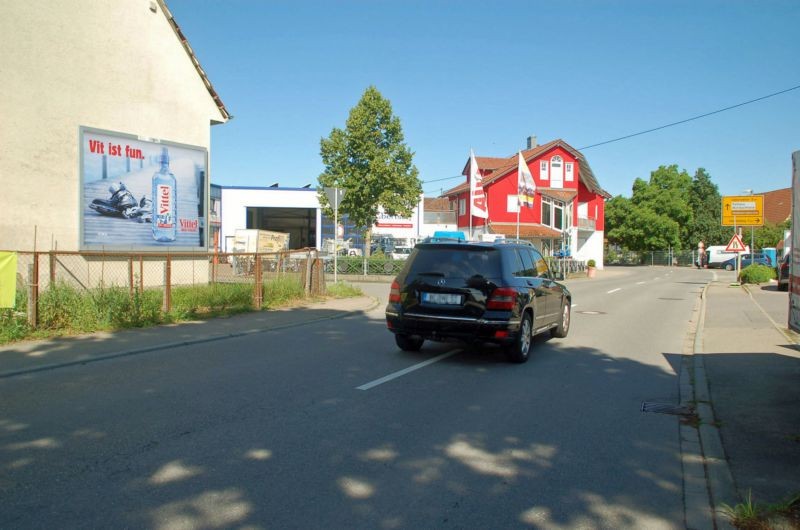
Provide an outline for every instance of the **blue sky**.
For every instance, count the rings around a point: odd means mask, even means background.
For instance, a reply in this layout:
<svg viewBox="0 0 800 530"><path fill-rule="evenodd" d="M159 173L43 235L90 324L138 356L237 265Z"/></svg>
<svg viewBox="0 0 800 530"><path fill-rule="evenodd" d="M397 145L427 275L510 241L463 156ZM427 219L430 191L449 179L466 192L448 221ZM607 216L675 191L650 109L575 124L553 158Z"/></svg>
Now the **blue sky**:
<svg viewBox="0 0 800 530"><path fill-rule="evenodd" d="M268 186L275 182L287 187L315 186L322 168L318 143L336 127L344 128L348 113L371 84L393 103L428 197L463 182L459 176L472 148L478 156L509 156L524 148L527 136L536 135L540 144L560 137L576 149L688 118L800 85L800 1L783 1L493 1L378 0L301 2L240 0L166 0L169 7L234 120L212 128L212 182L225 185ZM800 150L800 89L756 103L663 130L583 151L601 184L609 193L629 196L634 178L646 178L660 165L675 164L691 173L704 166L723 195L739 195L746 189L764 191L791 186L791 151Z"/></svg>

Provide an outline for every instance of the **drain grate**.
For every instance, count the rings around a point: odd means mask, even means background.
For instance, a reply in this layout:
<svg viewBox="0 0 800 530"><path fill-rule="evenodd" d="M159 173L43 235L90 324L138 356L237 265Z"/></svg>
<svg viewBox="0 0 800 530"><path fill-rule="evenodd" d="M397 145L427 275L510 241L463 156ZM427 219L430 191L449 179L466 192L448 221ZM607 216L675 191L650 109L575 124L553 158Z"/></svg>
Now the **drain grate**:
<svg viewBox="0 0 800 530"><path fill-rule="evenodd" d="M689 407L682 406L666 403L646 402L642 402L641 409L642 412L677 415L684 416L693 414L694 411Z"/></svg>

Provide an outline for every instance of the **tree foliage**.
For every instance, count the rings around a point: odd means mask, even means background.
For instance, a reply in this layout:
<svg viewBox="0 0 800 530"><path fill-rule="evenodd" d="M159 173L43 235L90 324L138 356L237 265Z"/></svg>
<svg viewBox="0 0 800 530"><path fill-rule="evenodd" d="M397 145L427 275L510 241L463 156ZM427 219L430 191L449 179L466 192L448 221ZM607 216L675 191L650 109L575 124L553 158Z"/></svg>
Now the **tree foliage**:
<svg viewBox="0 0 800 530"><path fill-rule="evenodd" d="M620 196L615 197L606 204L607 235L609 242L629 250L642 251L665 250L671 247L675 250L692 250L702 241L706 246L726 244L734 232L732 227L721 227L721 198L718 189L705 169L699 167L692 178L685 170L679 170L677 165L661 166L651 173L649 181L638 179L633 183L631 199Z"/></svg>
<svg viewBox="0 0 800 530"><path fill-rule="evenodd" d="M393 115L390 101L384 98L375 87L370 86L350 112L344 129L334 128L329 137L321 140L321 155L325 170L318 178L319 185L318 194L321 206L327 215L333 216L333 208L322 188L337 186L346 190L339 211L340 215L347 214L355 225L367 231L375 224L380 205L388 215L410 216L414 208L419 202L422 191L417 169L412 162L413 154L406 145L399 118Z"/></svg>

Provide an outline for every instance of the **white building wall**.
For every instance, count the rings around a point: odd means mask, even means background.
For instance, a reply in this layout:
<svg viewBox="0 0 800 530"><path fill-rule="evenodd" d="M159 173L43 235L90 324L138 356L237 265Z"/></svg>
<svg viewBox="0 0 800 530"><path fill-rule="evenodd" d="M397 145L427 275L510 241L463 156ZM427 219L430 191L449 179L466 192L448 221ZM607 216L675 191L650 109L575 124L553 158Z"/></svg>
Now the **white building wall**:
<svg viewBox="0 0 800 530"><path fill-rule="evenodd" d="M573 249L573 255L575 259L585 261L590 259L594 259L596 263L596 267L601 270L604 266L604 231L594 231L584 242L576 237L574 241L577 247Z"/></svg>
<svg viewBox="0 0 800 530"><path fill-rule="evenodd" d="M46 0L0 1L0 117L0 188L3 192L0 210L0 249L31 250L34 245L34 227L38 227L38 249L78 250L80 237L79 126L89 127L210 148L210 123L225 121L158 2L146 0L85 0L79 3Z"/></svg>
<svg viewBox="0 0 800 530"><path fill-rule="evenodd" d="M229 237L233 237L236 229L247 228L247 207L304 208L316 209L316 234L317 248L320 248L322 217L320 206L316 190L310 189L292 189L250 188L222 187L221 212L221 232L220 245L223 250L230 251L227 244Z"/></svg>

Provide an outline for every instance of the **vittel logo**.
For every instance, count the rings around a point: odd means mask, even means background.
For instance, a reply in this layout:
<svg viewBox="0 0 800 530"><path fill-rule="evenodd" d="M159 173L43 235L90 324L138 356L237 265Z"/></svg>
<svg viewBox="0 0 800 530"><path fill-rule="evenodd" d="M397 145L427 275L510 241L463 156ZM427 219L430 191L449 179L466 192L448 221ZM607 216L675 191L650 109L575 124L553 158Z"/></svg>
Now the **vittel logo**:
<svg viewBox="0 0 800 530"><path fill-rule="evenodd" d="M171 212L171 203L172 199L170 186L166 185L158 185L158 216L168 216ZM167 225L171 226L171 219L168 219Z"/></svg>

